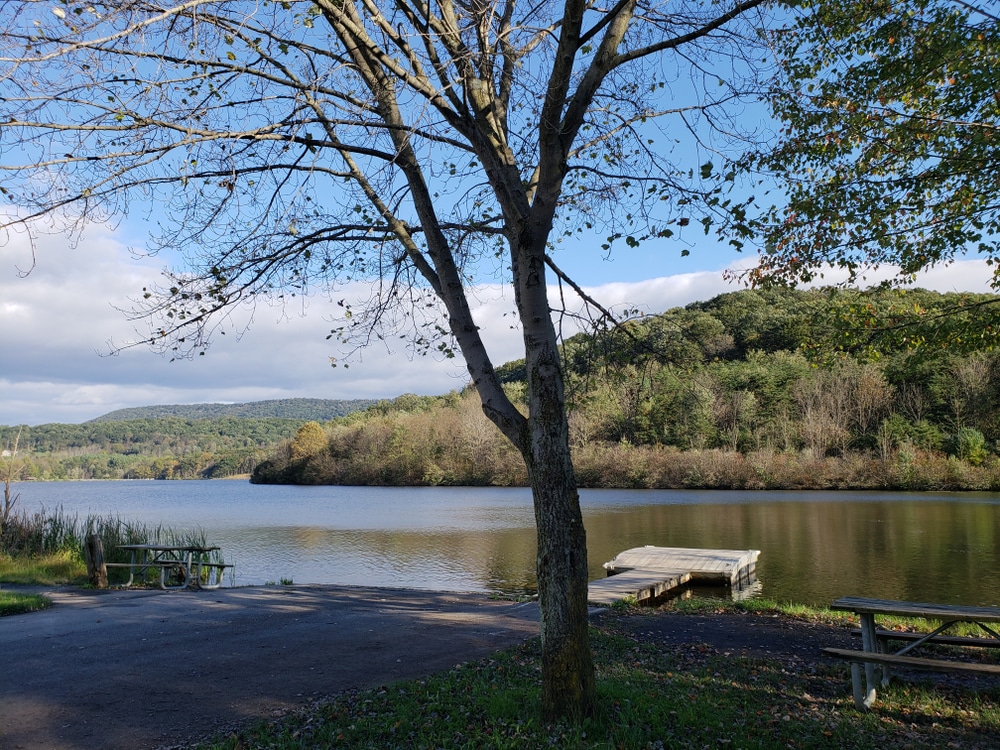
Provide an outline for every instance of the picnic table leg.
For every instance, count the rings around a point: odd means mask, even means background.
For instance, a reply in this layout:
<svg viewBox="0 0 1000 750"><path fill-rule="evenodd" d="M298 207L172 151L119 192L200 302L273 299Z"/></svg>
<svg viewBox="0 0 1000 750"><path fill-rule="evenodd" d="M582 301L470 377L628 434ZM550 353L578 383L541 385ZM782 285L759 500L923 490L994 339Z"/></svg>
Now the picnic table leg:
<svg viewBox="0 0 1000 750"><path fill-rule="evenodd" d="M864 693L860 684L860 668L856 663L852 663L852 682L856 707L861 708L871 708L876 699L876 665L871 662L865 662L864 666L865 680ZM860 614L863 651L877 653L879 648L876 631L874 614L864 613ZM887 681L888 677L886 670L883 674Z"/></svg>
<svg viewBox="0 0 1000 750"><path fill-rule="evenodd" d="M160 575L159 585L162 590L178 590L186 588L190 582L190 552L182 558L167 557L168 553L164 552L158 559L158 564ZM176 572L182 579L180 583L172 585L167 585L168 575Z"/></svg>
<svg viewBox="0 0 1000 750"><path fill-rule="evenodd" d="M130 551L130 555L129 576L128 581L124 585L125 588L131 587L133 585L135 572L136 560L136 552L134 549Z"/></svg>
<svg viewBox="0 0 1000 750"><path fill-rule="evenodd" d="M206 553L198 553L190 554L189 561L189 569L191 578L190 582L190 586L201 590L202 586L203 567Z"/></svg>
<svg viewBox="0 0 1000 750"><path fill-rule="evenodd" d="M183 561L178 561L172 565L160 565L160 576L159 585L162 590L178 590L186 588L190 582L190 571ZM181 582L177 584L171 585L167 584L168 575L175 571L181 578Z"/></svg>
<svg viewBox="0 0 1000 750"><path fill-rule="evenodd" d="M853 660L850 664L852 680L852 690L855 707L859 710L863 710L867 707L865 704L865 699L861 673L862 668L862 664Z"/></svg>

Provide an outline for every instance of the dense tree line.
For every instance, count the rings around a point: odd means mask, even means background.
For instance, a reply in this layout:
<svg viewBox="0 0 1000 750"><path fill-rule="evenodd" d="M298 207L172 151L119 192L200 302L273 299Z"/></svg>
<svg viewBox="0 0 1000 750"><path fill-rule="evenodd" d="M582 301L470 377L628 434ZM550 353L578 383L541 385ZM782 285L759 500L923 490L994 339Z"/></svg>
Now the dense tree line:
<svg viewBox="0 0 1000 750"><path fill-rule="evenodd" d="M92 420L96 422L153 419L169 417L188 419L218 419L228 417L255 419L331 420L374 404L374 399L328 399L294 398L232 404L220 403L173 405L159 405L127 408L114 411Z"/></svg>
<svg viewBox="0 0 1000 750"><path fill-rule="evenodd" d="M743 452L762 449L807 450L819 457L878 449L884 454L905 445L981 460L1000 438L1000 375L995 348L1000 312L995 295L941 294L919 290L835 291L743 290L635 322L604 337L578 336L566 343L565 356L577 408L576 419L590 440L666 445L684 449L723 448ZM982 447L969 455L969 440ZM594 356L597 347L605 347L606 356Z"/></svg>
<svg viewBox="0 0 1000 750"><path fill-rule="evenodd" d="M574 460L583 483L593 486L866 486L912 488L1000 488L1000 359L994 350L1000 325L1000 298L993 295L943 294L921 290L815 290L768 289L740 291L640 319L599 335L576 335L561 349L569 387ZM521 484L527 480L513 453L470 400L460 393L433 399L405 396L327 424L306 426L255 471L254 481L362 484ZM499 371L510 395L524 400L523 362L510 362Z"/></svg>
<svg viewBox="0 0 1000 750"><path fill-rule="evenodd" d="M17 460L18 478L22 480L139 479L209 478L248 474L273 446L292 436L302 423L302 419L245 419L229 417L218 419L196 419L164 418L13 427L0 426L0 445L7 446L20 429L20 438Z"/></svg>
<svg viewBox="0 0 1000 750"><path fill-rule="evenodd" d="M305 420L331 420L376 403L373 399L341 400L299 398L236 404L161 405L117 410L82 424L53 423L34 426L0 426L0 446L7 448L18 439L18 459L12 462L19 480L134 479L179 479L216 478L250 474L277 444L290 438Z"/></svg>

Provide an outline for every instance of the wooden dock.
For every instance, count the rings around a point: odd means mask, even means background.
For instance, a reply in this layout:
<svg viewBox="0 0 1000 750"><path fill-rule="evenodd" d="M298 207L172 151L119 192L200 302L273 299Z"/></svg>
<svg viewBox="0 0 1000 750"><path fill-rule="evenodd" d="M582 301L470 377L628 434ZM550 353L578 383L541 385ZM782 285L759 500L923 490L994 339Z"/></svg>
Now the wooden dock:
<svg viewBox="0 0 1000 750"><path fill-rule="evenodd" d="M712 583L736 587L748 585L754 581L759 550L722 550L645 546L624 551L604 565L609 577L589 582L589 602L600 604L609 604L632 596L641 603L664 595L689 583Z"/></svg>

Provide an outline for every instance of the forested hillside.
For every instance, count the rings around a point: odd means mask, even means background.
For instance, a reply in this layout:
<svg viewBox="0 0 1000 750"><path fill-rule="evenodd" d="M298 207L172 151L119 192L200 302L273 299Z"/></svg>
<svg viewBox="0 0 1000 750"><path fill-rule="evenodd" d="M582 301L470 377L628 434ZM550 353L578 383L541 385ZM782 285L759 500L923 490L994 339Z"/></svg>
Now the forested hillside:
<svg viewBox="0 0 1000 750"><path fill-rule="evenodd" d="M208 478L247 474L280 442L291 437L304 421L318 419L326 420L369 405L372 400L350 401L311 399L292 399L246 404L204 404L185 406L156 406L116 411L84 424L51 424L17 427L0 426L0 447L7 449L17 442L16 475L18 479L91 479Z"/></svg>
<svg viewBox="0 0 1000 750"><path fill-rule="evenodd" d="M911 291L858 292L759 290L737 292L636 320L599 336L577 335L563 345L575 458L583 486L668 487L861 487L1000 489L1000 357L995 350L1000 330L1000 297ZM160 406L114 412L84 424L0 427L0 447L10 447L21 429L15 470L17 479L204 478L254 473L255 481L361 484L524 484L522 460L485 418L473 394L453 393L435 397L404 396L378 403L303 399L229 405ZM516 397L523 393L523 361L499 368L507 388Z"/></svg>
<svg viewBox="0 0 1000 750"><path fill-rule="evenodd" d="M1000 489L1000 359L995 351L1000 325L1000 306L995 295L941 294L919 290L844 291L744 290L637 320L600 336L578 335L566 341L563 351L570 401L575 460L583 486L675 487L858 487ZM254 481L381 484L519 484L526 481L520 459L482 415L474 397L454 393L435 400L406 397L321 425L307 425L254 473ZM523 392L523 362L511 362L500 369L511 393Z"/></svg>
<svg viewBox="0 0 1000 750"><path fill-rule="evenodd" d="M173 417L187 419L215 419L229 417L251 419L287 419L328 421L369 406L376 401L372 399L341 400L296 398L233 404L222 403L148 406L122 409L108 413L91 421L96 422L151 419Z"/></svg>

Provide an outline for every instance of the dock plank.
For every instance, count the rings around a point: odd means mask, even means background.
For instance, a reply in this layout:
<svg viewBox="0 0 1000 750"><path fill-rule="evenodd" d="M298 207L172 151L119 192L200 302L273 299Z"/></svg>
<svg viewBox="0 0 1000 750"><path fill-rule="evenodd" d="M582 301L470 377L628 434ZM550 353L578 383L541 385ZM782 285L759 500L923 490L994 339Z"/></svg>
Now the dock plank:
<svg viewBox="0 0 1000 750"><path fill-rule="evenodd" d="M662 571L650 571L638 569L625 572L589 582L588 601L597 604L610 604L631 597L639 601L653 599L681 586L690 581L690 573L683 571L668 572Z"/></svg>
<svg viewBox="0 0 1000 750"><path fill-rule="evenodd" d="M646 546L627 550L618 554L614 559L604 564L605 569L612 573L633 569L656 570L686 570L691 572L695 579L704 580L720 579L724 581L735 582L740 576L754 573L760 550L729 550Z"/></svg>

